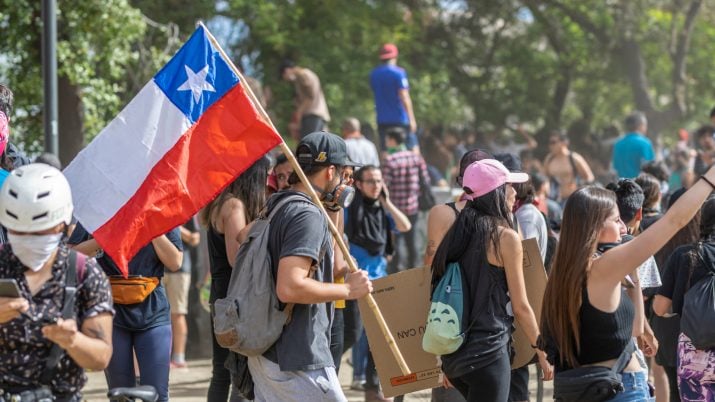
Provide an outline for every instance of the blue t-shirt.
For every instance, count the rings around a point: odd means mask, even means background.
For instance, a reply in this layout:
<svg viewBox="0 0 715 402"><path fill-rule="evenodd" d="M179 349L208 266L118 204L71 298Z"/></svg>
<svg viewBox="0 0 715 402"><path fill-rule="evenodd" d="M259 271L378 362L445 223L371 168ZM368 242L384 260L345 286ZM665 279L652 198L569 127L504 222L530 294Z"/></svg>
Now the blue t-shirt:
<svg viewBox="0 0 715 402"><path fill-rule="evenodd" d="M634 132L626 134L624 137L615 143L613 151L613 166L620 178L634 178L638 176L643 162L651 161L655 158L653 147L651 141L646 137Z"/></svg>
<svg viewBox="0 0 715 402"><path fill-rule="evenodd" d="M378 124L394 124L405 125L409 124L409 119L406 111L398 95L400 89L409 89L408 79L405 70L397 66L387 64L383 64L372 70L370 77L370 82L374 96Z"/></svg>
<svg viewBox="0 0 715 402"><path fill-rule="evenodd" d="M164 287L161 283L142 303L127 305L114 304L116 312L113 324L123 329L140 331L163 325L170 324L170 310ZM163 277L165 267L156 254L153 245L149 243L138 251L136 255L130 260L128 266L130 275L141 275L147 277ZM102 253L96 260L108 276L121 275L120 270L108 255ZM89 240L91 236L82 225L78 223L67 244L74 245ZM183 250L179 227L166 233L167 238L176 246L178 250Z"/></svg>

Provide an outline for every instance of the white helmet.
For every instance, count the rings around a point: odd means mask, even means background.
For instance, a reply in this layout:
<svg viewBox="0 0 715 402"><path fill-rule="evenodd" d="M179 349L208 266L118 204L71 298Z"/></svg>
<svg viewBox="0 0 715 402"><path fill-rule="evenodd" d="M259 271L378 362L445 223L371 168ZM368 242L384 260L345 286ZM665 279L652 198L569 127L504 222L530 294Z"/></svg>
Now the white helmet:
<svg viewBox="0 0 715 402"><path fill-rule="evenodd" d="M14 169L8 176L0 190L0 224L9 229L21 232L36 232L49 229L62 222L69 224L71 221L73 209L71 190L68 182L61 171L51 166L40 163L34 163Z"/></svg>

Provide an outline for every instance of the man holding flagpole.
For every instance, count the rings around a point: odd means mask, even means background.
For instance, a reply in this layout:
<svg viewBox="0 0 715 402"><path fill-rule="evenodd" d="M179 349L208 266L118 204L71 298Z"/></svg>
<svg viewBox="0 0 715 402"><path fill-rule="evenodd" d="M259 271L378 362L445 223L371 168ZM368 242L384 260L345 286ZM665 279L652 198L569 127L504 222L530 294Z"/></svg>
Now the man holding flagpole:
<svg viewBox="0 0 715 402"><path fill-rule="evenodd" d="M277 211L269 232L268 251L273 263L272 269L276 282L277 295L281 303L295 303L290 322L285 326L280 338L263 356L249 357L248 364L255 386L255 401L346 401L336 373L330 349L330 333L333 301L358 299L372 291L372 285L365 270L348 274L344 283L333 283L333 245L326 218L308 196L308 187L293 173L290 180L292 188L275 194L268 200L267 213L284 197L297 194L306 199L290 202ZM308 134L300 143L296 153L300 166L323 203L331 219L336 222L341 211L352 199L350 183L351 179L343 176L345 168L354 165L348 158L344 139L325 131Z"/></svg>
<svg viewBox="0 0 715 402"><path fill-rule="evenodd" d="M248 88L244 79L202 23L177 53L98 136L64 170L76 198L75 215L124 276L128 275L128 263L137 252L155 238L186 221L260 157L279 144L298 170L291 181L296 192L305 195L306 201L289 203L278 222L293 222L285 227L275 253L278 300L297 304L291 322L282 336L266 356L249 360L260 400L316 400L305 395L322 395L317 399L345 400L336 376L329 347L329 335L332 301L370 297L371 285L365 272L350 273L343 284L332 284L332 244L328 229L338 236L335 226L311 200L325 205L333 222L352 198L350 180L343 176L350 164L344 141L333 134L321 133L306 136L300 147L297 162ZM383 328L392 352L405 375L410 372L389 331ZM275 382L264 375L269 371L277 377L288 377L285 382ZM307 278L314 262L320 268L314 277ZM324 245L328 246L324 260L316 257ZM347 255L346 246L338 238L338 244ZM373 305L372 311L381 319L379 309ZM348 261L351 270L357 270L352 261ZM307 375L316 381L306 383Z"/></svg>

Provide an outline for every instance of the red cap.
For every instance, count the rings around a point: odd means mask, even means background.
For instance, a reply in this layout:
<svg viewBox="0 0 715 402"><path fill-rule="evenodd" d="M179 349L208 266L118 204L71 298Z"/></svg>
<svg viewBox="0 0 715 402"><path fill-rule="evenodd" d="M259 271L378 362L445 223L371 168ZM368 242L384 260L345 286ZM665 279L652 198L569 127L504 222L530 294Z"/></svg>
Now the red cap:
<svg viewBox="0 0 715 402"><path fill-rule="evenodd" d="M688 131L682 128L678 130L678 134L679 138L681 141L688 141L689 135Z"/></svg>
<svg viewBox="0 0 715 402"><path fill-rule="evenodd" d="M398 55L398 50L397 46L391 43L387 43L382 46L379 53L380 55L380 60L386 60L396 58Z"/></svg>

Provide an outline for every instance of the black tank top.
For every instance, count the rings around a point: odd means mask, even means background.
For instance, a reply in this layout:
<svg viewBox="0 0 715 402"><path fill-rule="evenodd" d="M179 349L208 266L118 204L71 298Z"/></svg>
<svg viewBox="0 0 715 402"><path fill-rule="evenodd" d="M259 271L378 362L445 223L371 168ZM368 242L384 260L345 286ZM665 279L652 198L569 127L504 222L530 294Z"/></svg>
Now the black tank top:
<svg viewBox="0 0 715 402"><path fill-rule="evenodd" d="M615 311L611 313L602 311L593 306L590 302L586 286L582 293L582 302L579 313L580 321L580 351L576 357L579 364L586 365L618 358L632 338L633 321L635 312L633 303L626 293L622 291L620 303Z"/></svg>
<svg viewBox="0 0 715 402"><path fill-rule="evenodd" d="M511 311L505 272L503 268L492 265L485 261L480 261L475 257L477 248L485 245L472 244L459 261L462 268L464 287L466 291L464 321L467 333L463 345L454 353L442 356L442 369L449 378L456 378L475 370L486 366L498 359L501 353L506 353L512 331L513 317ZM466 304L468 299L470 303Z"/></svg>
<svg viewBox="0 0 715 402"><path fill-rule="evenodd" d="M209 302L212 303L216 300L226 296L232 269L227 257L225 238L224 234L219 233L214 229L212 225L209 225L207 240L208 240L208 247L211 278L211 285Z"/></svg>

